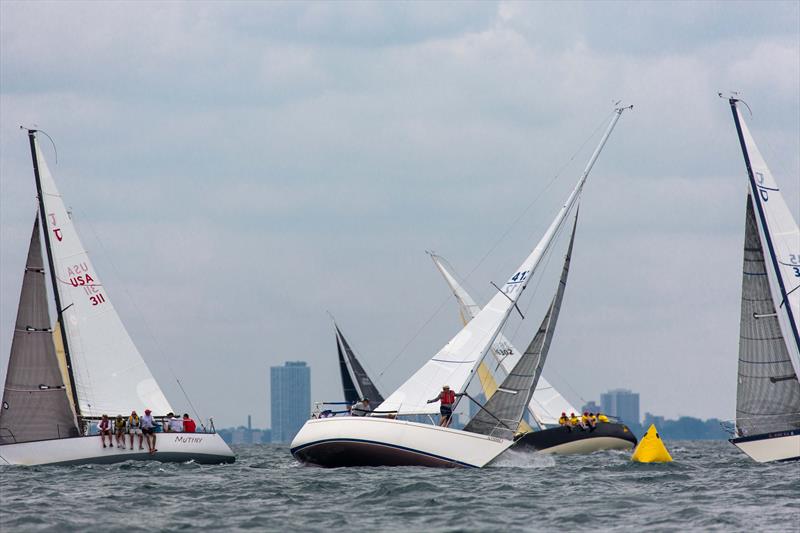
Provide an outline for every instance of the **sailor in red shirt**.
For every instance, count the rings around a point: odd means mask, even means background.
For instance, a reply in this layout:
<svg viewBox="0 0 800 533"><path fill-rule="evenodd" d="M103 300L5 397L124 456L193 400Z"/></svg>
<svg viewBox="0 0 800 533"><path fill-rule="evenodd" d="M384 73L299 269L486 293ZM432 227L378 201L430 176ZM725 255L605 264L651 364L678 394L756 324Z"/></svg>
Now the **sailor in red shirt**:
<svg viewBox="0 0 800 533"><path fill-rule="evenodd" d="M433 403L439 401L441 402L440 409L440 422L439 426L444 427L448 427L452 417L453 408L457 397L464 395L460 393L458 395L452 391L448 385L444 385L441 393L435 398L427 401L427 403Z"/></svg>
<svg viewBox="0 0 800 533"><path fill-rule="evenodd" d="M196 424L194 420L190 418L188 414L184 414L182 422L183 422L183 433L194 433L196 430Z"/></svg>

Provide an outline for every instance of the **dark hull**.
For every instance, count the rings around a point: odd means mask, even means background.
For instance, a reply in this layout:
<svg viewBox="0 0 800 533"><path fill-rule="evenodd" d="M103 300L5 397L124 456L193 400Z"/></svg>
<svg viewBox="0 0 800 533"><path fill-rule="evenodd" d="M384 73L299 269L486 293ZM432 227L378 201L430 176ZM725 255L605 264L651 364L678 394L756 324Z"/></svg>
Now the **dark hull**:
<svg viewBox="0 0 800 533"><path fill-rule="evenodd" d="M359 466L367 467L388 466L414 466L448 468L467 467L471 466L446 458L419 452L408 448L367 441L340 439L319 442L295 448L291 450L292 455L301 462L329 468Z"/></svg>
<svg viewBox="0 0 800 533"><path fill-rule="evenodd" d="M567 454L572 453L590 453L596 451L612 449L630 449L636 446L638 440L624 424L614 423L600 423L593 429L583 430L579 428L559 427L527 433L516 441L513 448L517 450L526 451Z"/></svg>

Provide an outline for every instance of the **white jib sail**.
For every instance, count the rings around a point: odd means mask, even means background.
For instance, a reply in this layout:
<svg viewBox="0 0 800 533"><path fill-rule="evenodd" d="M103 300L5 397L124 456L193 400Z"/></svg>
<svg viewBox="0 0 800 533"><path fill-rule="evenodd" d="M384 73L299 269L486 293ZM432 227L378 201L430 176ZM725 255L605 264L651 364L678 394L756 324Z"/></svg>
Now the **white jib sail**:
<svg viewBox="0 0 800 533"><path fill-rule="evenodd" d="M576 408L553 387L545 378L541 376L528 407L530 413L540 426L548 425L557 425L560 412L579 412ZM467 321L471 320L481 309L464 287L447 268L439 255L431 254L432 259L452 290L461 310L462 314ZM500 332L490 352L507 376L520 359L521 355L514 345Z"/></svg>
<svg viewBox="0 0 800 533"><path fill-rule="evenodd" d="M798 336L800 315L800 230L780 191L779 187L760 152L743 118L741 111L736 107L738 117L752 172L751 188L756 210L756 220L759 230L760 237L766 252L771 248L774 253L774 259L769 252L765 256L770 289L780 325L795 372L800 376L800 337ZM786 297L781 289L782 284Z"/></svg>
<svg viewBox="0 0 800 533"><path fill-rule="evenodd" d="M95 270L80 240L39 147L38 140L34 140L45 209L45 231L49 232L56 277L65 322L73 373L81 415L85 417L96 417L102 415L128 414L135 408L140 414L147 407L157 414L165 414L173 410L126 330Z"/></svg>
<svg viewBox="0 0 800 533"><path fill-rule="evenodd" d="M472 320L431 359L377 407L375 411L394 411L401 415L410 414L433 414L439 411L438 403L426 403L438 394L444 384L461 393L467 385L475 369L489 350L546 252L549 248L558 230L577 200L590 171L623 111L628 108L617 108L601 140L590 159L576 186L535 248L500 290Z"/></svg>

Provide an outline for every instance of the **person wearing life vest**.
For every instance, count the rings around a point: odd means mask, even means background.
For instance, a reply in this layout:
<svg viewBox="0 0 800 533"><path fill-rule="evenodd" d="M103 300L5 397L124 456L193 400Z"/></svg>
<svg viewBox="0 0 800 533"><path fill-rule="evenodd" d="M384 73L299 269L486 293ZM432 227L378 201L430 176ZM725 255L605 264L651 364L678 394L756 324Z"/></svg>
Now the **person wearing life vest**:
<svg viewBox="0 0 800 533"><path fill-rule="evenodd" d="M574 412L571 412L569 420L569 423L570 427L576 427L579 425L579 421L577 417Z"/></svg>
<svg viewBox="0 0 800 533"><path fill-rule="evenodd" d="M449 385L444 385L440 394L436 398L428 400L427 403L441 402L440 407L440 422L439 426L444 427L448 427L452 417L453 408L457 397L464 395L462 394L457 394L450 390Z"/></svg>
<svg viewBox="0 0 800 533"><path fill-rule="evenodd" d="M569 419L566 414L565 412L562 412L560 417L558 421L560 426L568 426L569 424Z"/></svg>
<svg viewBox="0 0 800 533"><path fill-rule="evenodd" d="M138 415L134 409L128 419L128 432L130 436L129 441L131 451L134 449L134 435L138 435L139 439L139 449L143 451L143 434L141 428L141 421Z"/></svg>
<svg viewBox="0 0 800 533"><path fill-rule="evenodd" d="M588 412L589 411L584 411L581 417L580 421L580 425L583 430L587 430L588 429L593 428L593 426L591 422L591 418Z"/></svg>
<svg viewBox="0 0 800 533"><path fill-rule="evenodd" d="M598 413L597 417L598 421L608 423L609 421L608 417L602 413Z"/></svg>
<svg viewBox="0 0 800 533"><path fill-rule="evenodd" d="M105 440L108 436L108 447L113 447L111 427L111 423L107 415L103 414L97 426L100 433L102 446L106 448Z"/></svg>
<svg viewBox="0 0 800 533"><path fill-rule="evenodd" d="M121 414L118 414L114 421L114 430L115 440L118 448L125 449L125 420Z"/></svg>

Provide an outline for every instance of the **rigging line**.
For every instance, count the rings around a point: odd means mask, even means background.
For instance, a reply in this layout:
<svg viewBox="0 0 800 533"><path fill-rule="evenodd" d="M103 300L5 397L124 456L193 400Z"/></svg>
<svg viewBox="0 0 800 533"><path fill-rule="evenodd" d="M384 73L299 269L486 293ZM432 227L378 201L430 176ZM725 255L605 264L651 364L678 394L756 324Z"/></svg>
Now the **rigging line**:
<svg viewBox="0 0 800 533"><path fill-rule="evenodd" d="M496 248L508 235L514 227L521 219L538 201L560 176L566 167L569 166L590 140L595 137L597 133L606 123L616 110L606 114L587 138L583 142L567 161L557 170L555 174L545 186L524 209L520 215L510 224L504 232L470 271L464 279L465 281L470 278ZM429 317L405 344L401 349L389 362L379 374L380 378L384 374L427 327L430 323L440 312L449 299L453 291L449 291L450 294L440 303Z"/></svg>
<svg viewBox="0 0 800 533"><path fill-rule="evenodd" d="M587 143L595 137L600 129L608 122L608 118L612 116L616 111L615 110L605 115L592 132L575 151L566 163L565 163L557 170L555 174L545 186L512 222L486 253L470 271L467 275L465 279L469 279L472 275L514 228L523 217L541 198L557 180L565 169L570 165L583 149Z"/></svg>
<svg viewBox="0 0 800 533"><path fill-rule="evenodd" d="M179 387L191 409L203 427L203 418L192 402L178 377L174 371L169 357L153 333L146 319L144 314L136 301L123 283L118 284L125 293L139 315L139 317L145 327L146 332L155 346L157 351L163 360L167 362L168 368ZM87 219L86 224L89 228L108 259L118 280L123 279L111 255L108 251L99 235L92 224Z"/></svg>
<svg viewBox="0 0 800 533"><path fill-rule="evenodd" d="M551 244L545 252L546 258L543 268L539 272L537 281L532 293L528 299L528 303L526 307L526 317L529 310L532 305L541 283L544 278L552 258L555 254L556 247L555 244L561 236L565 227L567 227L566 221L571 217L565 215L564 219L557 229L555 234L551 240ZM523 321L520 321L510 339L513 345L517 337L520 328L523 324ZM580 201L580 196L575 203L576 207ZM556 284L556 288L560 283L560 277Z"/></svg>

